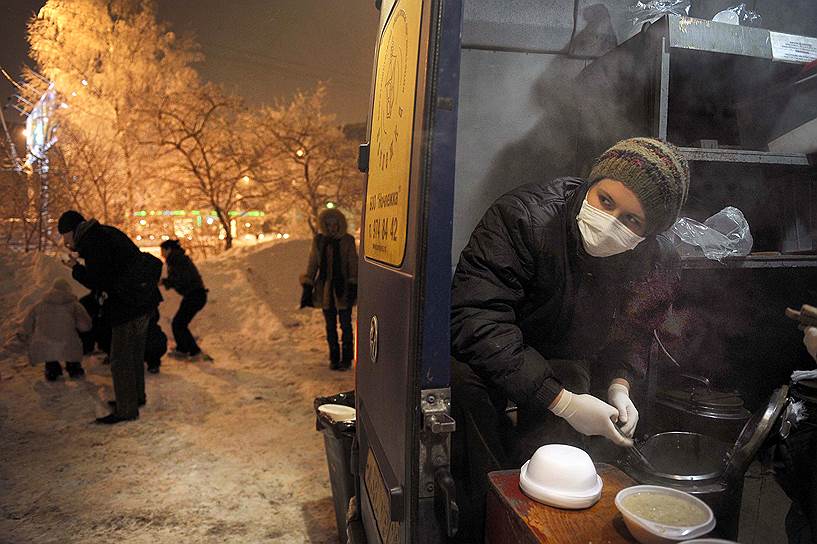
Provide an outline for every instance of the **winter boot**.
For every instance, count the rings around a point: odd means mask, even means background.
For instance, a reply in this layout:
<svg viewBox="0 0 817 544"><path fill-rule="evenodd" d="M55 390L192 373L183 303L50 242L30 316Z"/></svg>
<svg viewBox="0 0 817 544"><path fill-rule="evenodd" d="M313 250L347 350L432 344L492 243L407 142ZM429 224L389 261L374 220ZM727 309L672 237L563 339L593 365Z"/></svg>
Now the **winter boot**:
<svg viewBox="0 0 817 544"><path fill-rule="evenodd" d="M338 370L341 368L340 364L341 356L339 343L338 345L337 341L332 342L331 340L328 342L329 346L329 358L330 364L329 366L331 370Z"/></svg>
<svg viewBox="0 0 817 544"><path fill-rule="evenodd" d="M342 349L342 357L340 367L344 370L349 369L352 365L354 358L354 349L353 345L348 345L344 342Z"/></svg>
<svg viewBox="0 0 817 544"><path fill-rule="evenodd" d="M85 372L80 362L66 362L66 370L71 378L81 378L85 376Z"/></svg>
<svg viewBox="0 0 817 544"><path fill-rule="evenodd" d="M45 379L48 381L54 381L63 374L62 366L56 361L50 361L45 363Z"/></svg>

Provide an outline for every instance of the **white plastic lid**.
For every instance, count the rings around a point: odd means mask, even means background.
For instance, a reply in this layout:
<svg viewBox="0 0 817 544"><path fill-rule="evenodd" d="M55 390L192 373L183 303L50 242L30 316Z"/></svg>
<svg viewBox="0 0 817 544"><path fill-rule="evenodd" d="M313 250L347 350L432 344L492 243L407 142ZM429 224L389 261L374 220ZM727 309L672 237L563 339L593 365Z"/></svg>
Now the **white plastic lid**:
<svg viewBox="0 0 817 544"><path fill-rule="evenodd" d="M520 487L526 495L537 501L550 506L568 509L581 509L590 507L600 499L603 484L588 454L579 448L562 444L550 444L541 447L535 452L531 459L522 466L520 474Z"/></svg>
<svg viewBox="0 0 817 544"><path fill-rule="evenodd" d="M334 421L337 422L345 422L354 421L356 417L356 409L351 407L337 404L324 404L318 407L318 411L324 414Z"/></svg>
<svg viewBox="0 0 817 544"><path fill-rule="evenodd" d="M727 9L718 13L713 17L712 21L734 25L740 25L740 19L738 14L735 10L731 9Z"/></svg>
<svg viewBox="0 0 817 544"><path fill-rule="evenodd" d="M701 539L687 540L685 544L740 544L735 541L721 539L711 538L703 538Z"/></svg>

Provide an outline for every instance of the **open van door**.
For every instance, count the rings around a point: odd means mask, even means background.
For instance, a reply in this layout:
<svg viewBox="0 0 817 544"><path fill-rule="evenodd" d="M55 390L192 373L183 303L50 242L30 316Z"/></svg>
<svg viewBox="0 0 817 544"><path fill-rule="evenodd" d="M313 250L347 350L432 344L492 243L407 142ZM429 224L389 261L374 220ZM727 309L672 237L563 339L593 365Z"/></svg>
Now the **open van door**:
<svg viewBox="0 0 817 544"><path fill-rule="evenodd" d="M437 0L387 0L382 3L380 29L376 50L367 144L361 145L360 168L367 173L361 232L358 323L359 334L356 375L359 511L369 543L439 542L454 531L457 513L449 467L449 437L455 426L449 415L449 325L454 169L462 3Z"/></svg>

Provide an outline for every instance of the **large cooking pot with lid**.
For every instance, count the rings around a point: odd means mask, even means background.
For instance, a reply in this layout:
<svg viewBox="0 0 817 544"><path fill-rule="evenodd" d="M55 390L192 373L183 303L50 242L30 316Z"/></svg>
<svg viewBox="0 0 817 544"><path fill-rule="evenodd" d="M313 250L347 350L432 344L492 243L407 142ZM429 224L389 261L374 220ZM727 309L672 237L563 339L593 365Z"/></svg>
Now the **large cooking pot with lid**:
<svg viewBox="0 0 817 544"><path fill-rule="evenodd" d="M724 441L733 442L751 415L745 407L740 394L736 392L722 391L712 388L708 378L689 374L683 374L679 377L687 381L682 385L663 388L656 391L656 426L662 430L678 430L694 432L717 438Z"/></svg>
<svg viewBox="0 0 817 544"><path fill-rule="evenodd" d="M787 403L788 387L784 385L773 393L767 406L755 413L745 424L736 441L731 444L701 433L672 431L655 434L640 444L639 448L648 462L649 466L642 463L636 456L628 454L622 462L622 469L641 484L663 485L688 492L707 502L713 510L718 521L717 534L729 538L736 538L737 534L744 473L767 438L777 425Z"/></svg>

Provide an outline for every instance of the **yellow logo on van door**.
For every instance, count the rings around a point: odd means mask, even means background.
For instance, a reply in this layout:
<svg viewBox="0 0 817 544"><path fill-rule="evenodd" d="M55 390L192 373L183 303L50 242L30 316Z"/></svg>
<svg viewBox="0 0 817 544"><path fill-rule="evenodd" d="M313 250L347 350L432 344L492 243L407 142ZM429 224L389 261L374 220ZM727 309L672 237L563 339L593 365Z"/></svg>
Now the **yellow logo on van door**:
<svg viewBox="0 0 817 544"><path fill-rule="evenodd" d="M405 256L411 155L416 92L417 69L422 8L422 0L398 0L391 12L379 41L373 106L364 239L365 257L400 267Z"/></svg>

